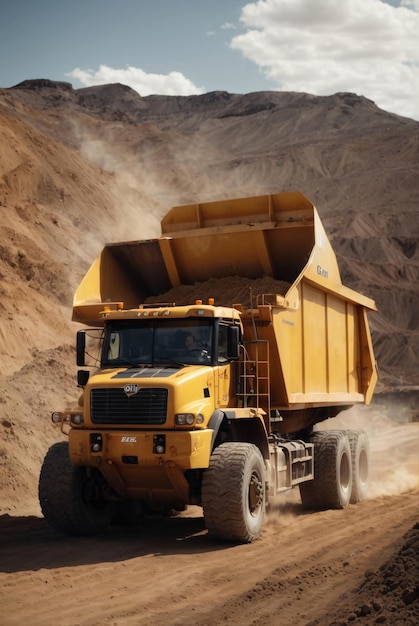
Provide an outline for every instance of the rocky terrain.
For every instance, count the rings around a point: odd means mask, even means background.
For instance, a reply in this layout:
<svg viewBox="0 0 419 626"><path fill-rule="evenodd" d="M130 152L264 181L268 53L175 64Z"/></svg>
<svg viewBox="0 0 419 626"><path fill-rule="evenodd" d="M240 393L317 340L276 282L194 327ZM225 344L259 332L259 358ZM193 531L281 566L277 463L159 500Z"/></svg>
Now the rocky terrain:
<svg viewBox="0 0 419 626"><path fill-rule="evenodd" d="M415 519L413 504L404 507L398 499L418 488L415 452L404 456L405 449L417 451L417 424L409 424L412 409L419 409L419 123L378 109L372 101L348 92L322 98L300 93L262 92L242 95L217 92L191 97L142 96L124 85L107 85L75 90L70 84L34 79L0 91L0 335L2 354L0 365L0 520L8 534L24 531L7 563L20 554L16 568L6 564L5 589L23 582L26 547L54 545L63 555L67 548L45 529L37 501L37 481L43 457L50 444L64 436L53 429L48 418L51 411L71 406L77 399L74 335L77 325L71 322L72 294L105 242L151 238L159 235L161 217L174 205L300 189L316 206L339 260L343 283L375 299L379 311L369 316L380 376L373 408L391 428L411 427L397 467L367 505L372 516L384 509L382 498L393 498L389 508L407 511L395 532L390 520L374 534L383 546L382 558L362 559L349 578L349 584L359 594L360 602L339 596L345 611L339 615L326 605L313 614L292 621L297 624L360 623L413 624L417 616L417 590L412 579L412 549L417 555L417 527L402 541ZM105 620L100 611L90 621L68 611L61 624L131 623L118 608L112 621L110 607ZM244 599L234 613L233 599L225 598L228 623L275 624L261 613L252 621L243 621L248 611ZM20 610L3 623L58 623L41 611L36 622L24 597L19 595ZM29 568L38 571L38 581L24 591L26 598L39 593L40 571L47 566L49 583L54 569L68 565L68 555L61 561L35 560ZM262 560L279 538L270 529L262 540ZM76 541L75 568L91 567L81 557L86 544ZM166 623L161 614L151 611L142 623ZM394 438L386 447L376 449L388 459L393 453ZM258 595L261 586L246 588L243 582L240 593ZM208 614L201 623L216 624L216 616ZM396 553L409 546L401 566ZM114 558L123 562L127 543ZM379 536L390 532L392 548ZM362 585L359 568L370 572ZM363 546L353 546L356 551L368 550L368 538ZM188 530L182 526L175 532L186 537ZM208 572L216 567L215 561L207 561ZM268 574L261 567L256 573L262 577ZM296 583L305 588L307 576ZM197 521L193 532L203 532ZM393 621L398 613L406 621ZM166 546L168 561L173 547ZM234 565L229 574L237 576Z"/></svg>

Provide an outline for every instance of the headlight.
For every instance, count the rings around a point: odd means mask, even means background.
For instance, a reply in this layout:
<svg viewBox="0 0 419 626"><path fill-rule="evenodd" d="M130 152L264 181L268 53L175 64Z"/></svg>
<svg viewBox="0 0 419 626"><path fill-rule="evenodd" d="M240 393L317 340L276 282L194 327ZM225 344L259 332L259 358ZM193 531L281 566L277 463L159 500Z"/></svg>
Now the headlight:
<svg viewBox="0 0 419 626"><path fill-rule="evenodd" d="M166 449L166 435L164 434L157 434L153 436L153 453L158 454L160 455L165 453Z"/></svg>
<svg viewBox="0 0 419 626"><path fill-rule="evenodd" d="M97 453L102 451L103 441L102 435L99 433L90 433L89 440L90 438L90 449L92 453Z"/></svg>
<svg viewBox="0 0 419 626"><path fill-rule="evenodd" d="M55 424L57 424L61 422L61 414L58 412L53 412L51 416L52 422Z"/></svg>
<svg viewBox="0 0 419 626"><path fill-rule="evenodd" d="M175 424L178 425L190 425L194 424L195 418L194 414L188 413L184 413L180 414L176 414L175 417Z"/></svg>
<svg viewBox="0 0 419 626"><path fill-rule="evenodd" d="M69 424L76 426L83 425L84 421L84 416L82 412L77 411L71 412L56 412L52 413L51 418L54 424Z"/></svg>
<svg viewBox="0 0 419 626"><path fill-rule="evenodd" d="M72 424L77 425L82 425L84 422L84 417L82 413L75 413L70 415L70 420Z"/></svg>

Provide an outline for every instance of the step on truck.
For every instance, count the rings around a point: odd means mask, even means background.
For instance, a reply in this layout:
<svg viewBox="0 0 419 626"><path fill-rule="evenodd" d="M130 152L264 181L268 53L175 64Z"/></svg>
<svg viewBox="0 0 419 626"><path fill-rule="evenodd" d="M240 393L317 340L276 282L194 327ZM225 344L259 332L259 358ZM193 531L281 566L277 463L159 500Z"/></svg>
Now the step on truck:
<svg viewBox="0 0 419 626"><path fill-rule="evenodd" d="M251 542L260 535L267 506L271 499L298 486L304 508L343 508L366 497L368 484L369 448L364 431L319 429L319 424L357 403L369 404L378 377L366 312L375 310L374 301L342 284L336 258L314 205L298 191L174 207L161 221L161 235L156 239L107 244L86 274L73 297L73 320L84 325L77 333L77 380L82 393L74 410L53 412L52 419L69 438L52 446L46 454L39 479L39 499L44 516L55 529L70 534L93 534L112 524L139 521L142 516L183 510L188 505L201 505L209 535L234 542ZM92 369L88 357L96 344L99 353Z"/></svg>

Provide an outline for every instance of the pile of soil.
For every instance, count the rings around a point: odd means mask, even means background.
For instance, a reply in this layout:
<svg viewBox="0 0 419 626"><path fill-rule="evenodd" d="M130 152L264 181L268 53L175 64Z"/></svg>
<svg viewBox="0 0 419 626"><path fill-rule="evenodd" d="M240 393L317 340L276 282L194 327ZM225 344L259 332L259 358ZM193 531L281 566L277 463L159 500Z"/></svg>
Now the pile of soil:
<svg viewBox="0 0 419 626"><path fill-rule="evenodd" d="M319 620L312 622L309 626L348 626L352 624L367 626L374 624L385 624L389 626L417 626L419 622L419 522L403 537L403 545L395 555L376 570L366 570L365 575L365 580L359 587L351 593L350 598L339 609L339 616L335 619L329 616L327 621ZM346 604L352 604L351 608L347 608Z"/></svg>
<svg viewBox="0 0 419 626"><path fill-rule="evenodd" d="M268 276L257 279L250 279L239 276L212 278L204 282L198 282L193 285L183 285L176 287L158 296L149 297L145 302L150 304L162 302L183 305L194 303L198 299L205 304L212 297L215 304L231 307L235 304L241 304L245 310L256 306L257 296L261 294L279 294L285 296L291 284L287 282L276 280Z"/></svg>

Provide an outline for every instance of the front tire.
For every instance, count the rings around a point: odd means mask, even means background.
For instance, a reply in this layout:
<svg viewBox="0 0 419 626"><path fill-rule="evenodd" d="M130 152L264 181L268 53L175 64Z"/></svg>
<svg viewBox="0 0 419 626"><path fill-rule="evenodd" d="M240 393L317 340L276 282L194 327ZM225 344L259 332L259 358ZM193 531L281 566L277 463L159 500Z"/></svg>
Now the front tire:
<svg viewBox="0 0 419 626"><path fill-rule="evenodd" d="M92 535L104 530L111 522L113 511L111 503L101 499L99 494L104 480L93 468L89 477L86 467L73 466L70 461L67 441L53 444L46 454L40 475L39 484L39 500L42 512L49 524L58 531L72 535ZM96 491L97 497L86 500L86 494L90 487L91 492Z"/></svg>
<svg viewBox="0 0 419 626"><path fill-rule="evenodd" d="M314 446L314 480L300 484L300 492L303 505L308 508L321 509L342 509L347 507L350 501L352 489L352 473L351 452L349 439L344 431L333 430L314 432L310 439Z"/></svg>
<svg viewBox="0 0 419 626"><path fill-rule="evenodd" d="M223 443L215 449L211 457L209 468L205 471L202 484L202 502L205 521L209 534L215 537L230 541L245 543L251 542L259 537L263 525L266 493L264 460L258 448L251 443Z"/></svg>

